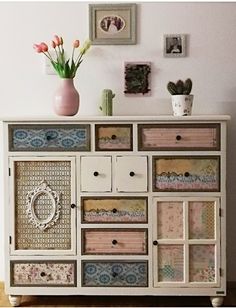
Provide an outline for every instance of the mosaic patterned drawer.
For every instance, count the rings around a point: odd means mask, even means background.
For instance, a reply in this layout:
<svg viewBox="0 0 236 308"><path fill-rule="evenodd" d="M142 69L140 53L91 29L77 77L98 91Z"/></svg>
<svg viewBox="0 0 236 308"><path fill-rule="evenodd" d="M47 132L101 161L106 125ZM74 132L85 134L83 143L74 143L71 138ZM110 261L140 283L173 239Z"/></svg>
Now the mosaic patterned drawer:
<svg viewBox="0 0 236 308"><path fill-rule="evenodd" d="M66 125L44 125L40 124L38 125L9 125L9 150L12 151L90 151L90 125L85 124L73 125L68 124Z"/></svg>
<svg viewBox="0 0 236 308"><path fill-rule="evenodd" d="M34 287L38 286L43 287L43 286L62 287L76 287L77 284L76 279L76 261L11 261L11 286L17 286L26 287L30 286Z"/></svg>
<svg viewBox="0 0 236 308"><path fill-rule="evenodd" d="M147 223L147 197L129 197L131 198L123 197L118 198L114 197L99 197L95 198L90 197L86 198L82 198L82 223L109 223L113 222L122 223Z"/></svg>
<svg viewBox="0 0 236 308"><path fill-rule="evenodd" d="M145 261L108 261L87 261L82 263L82 285L86 287L148 287L148 263Z"/></svg>
<svg viewBox="0 0 236 308"><path fill-rule="evenodd" d="M169 125L161 124L143 124L145 125L140 124L138 127L138 147L140 151L182 150L207 150L211 151L220 150L220 124L209 124L205 125L203 124L199 125L193 124L167 124Z"/></svg>
<svg viewBox="0 0 236 308"><path fill-rule="evenodd" d="M208 192L213 191L220 191L220 157L216 156L187 156L189 157L181 156L164 157L159 156L155 156L153 159L153 191L204 191Z"/></svg>
<svg viewBox="0 0 236 308"><path fill-rule="evenodd" d="M95 125L96 145L95 143L96 151L132 151L133 147L132 136L132 125L130 124L117 124L115 125L108 124L104 125Z"/></svg>
<svg viewBox="0 0 236 308"><path fill-rule="evenodd" d="M82 244L83 242L82 253L85 254L111 254L109 255L117 254L140 255L147 254L147 229L110 229L82 229Z"/></svg>

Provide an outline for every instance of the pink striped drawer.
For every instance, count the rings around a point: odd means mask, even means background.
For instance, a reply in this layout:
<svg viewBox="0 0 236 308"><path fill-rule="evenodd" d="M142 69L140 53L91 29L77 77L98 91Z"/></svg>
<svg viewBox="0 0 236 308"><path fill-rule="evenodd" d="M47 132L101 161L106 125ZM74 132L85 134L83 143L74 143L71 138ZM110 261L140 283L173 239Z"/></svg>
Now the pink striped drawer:
<svg viewBox="0 0 236 308"><path fill-rule="evenodd" d="M83 243L82 254L126 254L132 255L143 254L147 254L147 229L125 229L83 229L82 232Z"/></svg>
<svg viewBox="0 0 236 308"><path fill-rule="evenodd" d="M170 124L166 125L162 124L157 125L153 124L148 124L142 125L141 123L138 127L138 133L139 139L138 146L139 150L143 151L162 150L207 150L220 150L220 128L219 124L201 124L197 125L193 124Z"/></svg>

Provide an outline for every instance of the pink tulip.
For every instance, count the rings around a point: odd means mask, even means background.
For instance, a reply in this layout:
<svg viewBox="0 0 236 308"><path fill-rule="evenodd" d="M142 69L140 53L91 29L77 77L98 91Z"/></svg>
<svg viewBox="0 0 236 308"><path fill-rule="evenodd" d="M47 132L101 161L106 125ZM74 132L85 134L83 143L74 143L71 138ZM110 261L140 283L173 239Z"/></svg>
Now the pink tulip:
<svg viewBox="0 0 236 308"><path fill-rule="evenodd" d="M56 35L54 35L54 41L57 47L58 46L59 46L61 42L59 37Z"/></svg>
<svg viewBox="0 0 236 308"><path fill-rule="evenodd" d="M74 49L75 48L78 48L80 45L80 41L79 40L75 40L73 44Z"/></svg>
<svg viewBox="0 0 236 308"><path fill-rule="evenodd" d="M56 43L53 41L51 41L51 45L53 49L54 48L55 50L56 46Z"/></svg>
<svg viewBox="0 0 236 308"><path fill-rule="evenodd" d="M40 45L43 52L47 52L48 50L48 45L46 43L42 42L41 43Z"/></svg>
<svg viewBox="0 0 236 308"><path fill-rule="evenodd" d="M35 52L42 53L43 51L41 45L35 44L34 43L33 48L37 51Z"/></svg>

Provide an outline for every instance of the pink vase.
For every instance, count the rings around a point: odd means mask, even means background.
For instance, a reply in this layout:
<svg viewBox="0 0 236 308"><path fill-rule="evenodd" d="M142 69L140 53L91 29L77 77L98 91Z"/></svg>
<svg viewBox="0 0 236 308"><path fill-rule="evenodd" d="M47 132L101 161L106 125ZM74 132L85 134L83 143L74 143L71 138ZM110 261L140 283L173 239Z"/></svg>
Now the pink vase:
<svg viewBox="0 0 236 308"><path fill-rule="evenodd" d="M56 91L54 97L54 101L53 105L55 113L58 115L67 116L71 116L75 115L78 111L80 102L80 99L79 94L74 85L73 79L62 79L64 78L60 79L60 85L58 89Z"/></svg>

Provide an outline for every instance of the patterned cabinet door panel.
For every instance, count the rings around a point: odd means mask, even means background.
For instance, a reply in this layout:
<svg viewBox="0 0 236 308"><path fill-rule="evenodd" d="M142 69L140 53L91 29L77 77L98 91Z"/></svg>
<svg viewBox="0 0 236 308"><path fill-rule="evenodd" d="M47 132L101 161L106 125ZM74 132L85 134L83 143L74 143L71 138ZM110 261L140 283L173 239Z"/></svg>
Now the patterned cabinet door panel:
<svg viewBox="0 0 236 308"><path fill-rule="evenodd" d="M72 287L76 287L77 283L76 278L76 261L11 261L10 265L11 269L11 278L10 285L14 287Z"/></svg>
<svg viewBox="0 0 236 308"><path fill-rule="evenodd" d="M147 197L88 197L82 197L82 223L143 223L147 223L147 217L148 213L147 208Z"/></svg>
<svg viewBox="0 0 236 308"><path fill-rule="evenodd" d="M74 235L75 225L75 209L71 209L71 204L75 202L74 179L75 162L73 158L37 159L23 159L19 158L11 160L11 172L12 186L14 189L13 212L15 213L14 246L14 253L18 254L20 251L24 254L40 251L40 254L56 253L62 253L71 254L75 253L75 239Z"/></svg>
<svg viewBox="0 0 236 308"><path fill-rule="evenodd" d="M90 125L86 124L81 124L73 125L69 124L63 125L56 125L52 124L48 125L44 124L32 125L31 124L25 125L18 124L16 125L9 125L9 150L12 151L90 151Z"/></svg>
<svg viewBox="0 0 236 308"><path fill-rule="evenodd" d="M140 151L150 151L185 150L195 150L193 151L207 150L211 151L220 150L220 124L167 124L169 125L161 124L139 124L138 127L138 147Z"/></svg>
<svg viewBox="0 0 236 308"><path fill-rule="evenodd" d="M190 157L180 156L167 157L159 156L153 156L153 191L192 191L201 192L220 191L220 156L188 156Z"/></svg>
<svg viewBox="0 0 236 308"><path fill-rule="evenodd" d="M82 264L82 286L87 287L148 287L148 265L147 261L83 261Z"/></svg>

